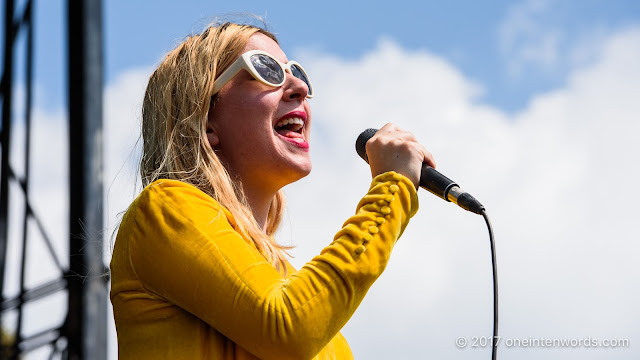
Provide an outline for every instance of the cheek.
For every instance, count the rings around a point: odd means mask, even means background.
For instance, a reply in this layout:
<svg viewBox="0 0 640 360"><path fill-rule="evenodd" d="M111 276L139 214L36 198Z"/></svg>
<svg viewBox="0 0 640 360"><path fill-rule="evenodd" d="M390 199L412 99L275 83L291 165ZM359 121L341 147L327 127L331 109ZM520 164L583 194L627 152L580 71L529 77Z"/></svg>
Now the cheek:
<svg viewBox="0 0 640 360"><path fill-rule="evenodd" d="M271 142L271 133L273 130L272 120L273 114L271 108L260 102L237 101L233 103L227 103L217 109L213 119L214 127L219 135L221 144L224 150L245 155L251 151L257 150L266 143Z"/></svg>
<svg viewBox="0 0 640 360"><path fill-rule="evenodd" d="M234 152L240 149L230 149L233 147L254 149L264 143L274 141L271 137L273 130L273 119L276 114L281 96L275 89L271 91L255 88L255 84L248 83L234 84L228 88L224 88L220 93L220 97L213 110L212 126L219 134L222 147Z"/></svg>

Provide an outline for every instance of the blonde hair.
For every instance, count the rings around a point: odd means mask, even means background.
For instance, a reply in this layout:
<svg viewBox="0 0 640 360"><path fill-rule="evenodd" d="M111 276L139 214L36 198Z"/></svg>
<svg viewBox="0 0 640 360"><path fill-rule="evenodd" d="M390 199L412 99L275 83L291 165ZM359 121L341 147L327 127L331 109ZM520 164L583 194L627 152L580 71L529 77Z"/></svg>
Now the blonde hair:
<svg viewBox="0 0 640 360"><path fill-rule="evenodd" d="M267 31L254 26L226 23L216 26L209 26L202 34L190 36L181 44L169 53L151 76L146 91L143 103L142 122L143 153L140 165L140 174L144 187L159 179L175 179L191 184L208 194L228 210L235 218L239 232L252 240L257 248L278 271L286 275L284 250L291 248L277 244L273 239L283 214L285 199L282 190L278 191L271 203L264 231L257 223L246 200L241 185L233 180L210 145L206 133L208 114L215 100L211 94L215 79L238 58L252 35L262 33L277 41L274 35Z"/></svg>

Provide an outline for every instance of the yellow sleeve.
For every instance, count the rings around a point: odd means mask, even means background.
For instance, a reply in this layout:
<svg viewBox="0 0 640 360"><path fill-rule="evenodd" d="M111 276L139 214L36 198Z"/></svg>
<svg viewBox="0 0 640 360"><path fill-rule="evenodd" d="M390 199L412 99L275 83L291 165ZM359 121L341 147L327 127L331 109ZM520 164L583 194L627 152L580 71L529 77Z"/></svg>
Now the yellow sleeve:
<svg viewBox="0 0 640 360"><path fill-rule="evenodd" d="M354 312L369 288L386 267L393 246L418 208L416 189L405 176L390 172L376 176L369 191L359 203L356 214L348 219L331 244L299 270L285 279L269 264L253 245L236 232L218 203L195 187L176 181L155 182L139 197L123 220L121 231L128 240L131 267L147 291L183 308L209 324L228 338L262 359L311 359L337 334Z"/></svg>

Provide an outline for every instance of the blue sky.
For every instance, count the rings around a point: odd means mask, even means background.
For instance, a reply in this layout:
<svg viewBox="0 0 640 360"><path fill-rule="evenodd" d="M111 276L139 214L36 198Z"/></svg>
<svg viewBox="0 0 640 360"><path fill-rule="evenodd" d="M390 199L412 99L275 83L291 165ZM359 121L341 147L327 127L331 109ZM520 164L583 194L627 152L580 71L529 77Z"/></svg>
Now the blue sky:
<svg viewBox="0 0 640 360"><path fill-rule="evenodd" d="M115 0L104 2L105 56L105 80L112 81L121 72L132 67L150 66L187 34L198 31L215 16L239 13L252 13L264 17L271 29L278 34L285 51L310 48L352 59L375 47L380 38L389 37L406 49L427 49L442 56L484 87L483 101L511 111L523 108L532 94L559 86L565 81L568 69L577 64L589 63L591 54L585 53L579 60L570 54L576 45L636 23L640 17L640 3L629 0L596 1L586 0L516 2L512 1L475 2L471 1L398 1L379 4L362 1L324 1L295 6L289 3L268 4L258 1L241 1L227 2L201 1L168 2ZM63 75L66 59L63 22L66 13L64 1L39 1L36 8L37 30L37 80L46 90L46 95L37 100L47 107L56 106L63 102L61 87L65 82ZM522 64L518 71L505 71L528 45L555 54L547 61L540 59L521 59ZM502 38L507 26L513 30L513 41L507 45ZM508 19L518 12L528 13L513 24L508 24ZM553 43L544 50L544 41Z"/></svg>
<svg viewBox="0 0 640 360"><path fill-rule="evenodd" d="M612 183L640 183L640 169L630 160L640 154L640 65L640 4L636 1L563 1L525 0L508 2L396 2L379 5L369 2L317 2L313 4L193 1L105 1L105 181L109 186L105 195L109 213L107 234L114 230L116 214L124 210L134 196L136 144L141 97L149 74L165 53L189 33L199 32L214 16L248 11L265 17L272 31L276 32L288 56L301 62L314 81L312 157L315 169L309 177L286 188L289 209L278 241L297 246L293 263L298 267L319 252L353 210L369 183L368 169L353 152L353 141L361 130L391 121L412 132L433 152L440 170L457 181L486 205L496 230L501 297L501 334L506 338L627 338L632 346L624 348L502 348L502 359L636 359L640 353L640 276L637 228L639 193L616 190ZM475 359L489 357L488 348L455 348L454 339L491 334L491 276L487 234L482 220L421 191L420 210L394 250L391 262L343 331L359 359L422 358ZM65 251L66 167L66 107L64 1L40 1L37 8L36 98L32 178L33 194L49 205L37 209L54 235L60 254ZM29 280L33 285L46 278L44 254ZM64 302L43 306L53 314Z"/></svg>

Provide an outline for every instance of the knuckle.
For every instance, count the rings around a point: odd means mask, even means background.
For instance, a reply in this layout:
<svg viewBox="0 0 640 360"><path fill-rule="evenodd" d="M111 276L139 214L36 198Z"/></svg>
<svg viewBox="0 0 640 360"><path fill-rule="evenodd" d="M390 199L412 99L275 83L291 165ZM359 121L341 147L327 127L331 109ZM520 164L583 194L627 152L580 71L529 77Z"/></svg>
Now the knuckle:
<svg viewBox="0 0 640 360"><path fill-rule="evenodd" d="M401 141L403 140L397 138L393 138L390 142L391 145L396 148L402 150L404 150L406 147L407 146L405 141Z"/></svg>
<svg viewBox="0 0 640 360"><path fill-rule="evenodd" d="M413 150L415 147L415 143L413 143L409 141L404 140L400 140L399 142L399 146L406 150Z"/></svg>
<svg viewBox="0 0 640 360"><path fill-rule="evenodd" d="M365 152L369 153L376 148L376 140L372 139L365 143Z"/></svg>
<svg viewBox="0 0 640 360"><path fill-rule="evenodd" d="M388 131L392 130L394 126L394 124L392 123L386 123L381 129L381 130Z"/></svg>
<svg viewBox="0 0 640 360"><path fill-rule="evenodd" d="M376 147L380 145L380 144L384 142L383 138L385 138L382 136L377 136L366 142L367 146L372 146Z"/></svg>

